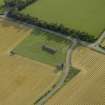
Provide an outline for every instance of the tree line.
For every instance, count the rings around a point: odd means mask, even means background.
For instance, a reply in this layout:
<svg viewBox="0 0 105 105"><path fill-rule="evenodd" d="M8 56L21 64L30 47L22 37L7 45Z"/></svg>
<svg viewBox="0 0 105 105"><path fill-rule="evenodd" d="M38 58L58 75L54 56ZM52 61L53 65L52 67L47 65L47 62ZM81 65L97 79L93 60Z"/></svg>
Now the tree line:
<svg viewBox="0 0 105 105"><path fill-rule="evenodd" d="M15 8L19 10L22 10L23 9L34 2L38 1L36 0L4 0L4 6L8 8Z"/></svg>
<svg viewBox="0 0 105 105"><path fill-rule="evenodd" d="M93 35L91 35L85 32L83 32L73 29L66 27L62 24L53 23L49 23L43 20L41 20L37 17L29 16L31 15L21 13L20 10L24 9L25 7L31 4L36 1L38 0L5 0L5 6L11 8L8 13L7 16L11 18L19 21L24 22L28 24L35 25L46 29L60 33L66 36L70 36L77 39L84 41L90 42L94 42L96 39L97 38Z"/></svg>

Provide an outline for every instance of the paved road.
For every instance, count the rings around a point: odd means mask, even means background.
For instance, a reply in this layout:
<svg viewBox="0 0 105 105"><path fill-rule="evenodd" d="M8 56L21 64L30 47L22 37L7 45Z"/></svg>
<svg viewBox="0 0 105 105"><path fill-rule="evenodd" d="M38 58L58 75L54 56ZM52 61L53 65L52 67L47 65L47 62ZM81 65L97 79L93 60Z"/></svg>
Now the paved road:
<svg viewBox="0 0 105 105"><path fill-rule="evenodd" d="M103 49L99 46L101 42L105 39L105 31L104 31L98 40L94 43L87 46L88 47L95 50L100 52L104 54L105 54L105 50Z"/></svg>
<svg viewBox="0 0 105 105"><path fill-rule="evenodd" d="M69 38L69 40L71 40L73 42L72 45L68 50L66 58L66 62L65 67L63 71L63 74L61 79L56 86L56 87L51 90L51 92L50 92L37 103L34 105L44 105L45 102L62 87L67 76L69 72L70 68L71 65L72 67L71 62L71 57L73 49L75 48L77 44L77 40L73 39L74 38ZM100 52L105 54L105 51L100 48L99 45L101 42L105 37L105 31L98 40L94 43L93 44L89 44L83 41L80 41L80 45L81 44L91 49L93 49ZM55 34L61 36L63 35L57 34ZM64 36L63 36L64 38L66 37Z"/></svg>
<svg viewBox="0 0 105 105"><path fill-rule="evenodd" d="M62 37L71 41L72 41L72 46L70 42L70 47L68 49L66 59L65 65L64 69L62 73L62 77L60 77L60 79L57 83L55 87L44 97L37 103L34 105L42 105L54 94L64 85L65 80L68 75L70 69L71 63L71 58L72 52L76 45L77 45L77 41L74 39L69 39L65 36L57 33L55 35ZM0 17L10 19L8 18L3 15L4 16L0 16ZM41 29L45 31L49 31L50 30L46 30L42 28ZM28 25L28 26L33 27L32 25ZM53 32L53 33L55 32L51 31L49 32Z"/></svg>
<svg viewBox="0 0 105 105"><path fill-rule="evenodd" d="M53 97L53 93L54 95L64 84L65 80L68 75L70 69L71 63L71 57L73 49L76 47L77 43L77 42L75 39L72 44L72 47L71 45L67 52L66 61L65 65L62 76L60 80L54 88L44 97L37 103L33 104L36 105L44 105L44 104L52 95Z"/></svg>
<svg viewBox="0 0 105 105"><path fill-rule="evenodd" d="M98 45L102 42L105 37L105 32L103 32L99 39L94 43L89 46L94 46L94 47Z"/></svg>

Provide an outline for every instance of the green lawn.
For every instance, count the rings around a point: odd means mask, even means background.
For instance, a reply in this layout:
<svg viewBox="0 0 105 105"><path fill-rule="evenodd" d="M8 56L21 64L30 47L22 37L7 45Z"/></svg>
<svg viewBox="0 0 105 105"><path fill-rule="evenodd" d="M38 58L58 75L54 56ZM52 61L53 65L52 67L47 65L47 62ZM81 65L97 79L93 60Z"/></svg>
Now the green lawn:
<svg viewBox="0 0 105 105"><path fill-rule="evenodd" d="M4 3L3 2L3 0L0 0L0 4Z"/></svg>
<svg viewBox="0 0 105 105"><path fill-rule="evenodd" d="M4 8L1 7L2 3L3 5L3 0L0 0L0 13L1 15L4 11Z"/></svg>
<svg viewBox="0 0 105 105"><path fill-rule="evenodd" d="M33 34L28 37L15 48L14 51L15 53L20 55L23 56L39 61L44 63L49 64L54 66L60 63L64 63L65 61L67 49L70 43L70 42L54 35L55 34L50 34L46 32L43 32L39 30L35 30L31 33ZM58 51L54 54L50 54L49 52L45 51L42 50L42 45L44 45L45 44L49 46L50 47L58 49L56 50Z"/></svg>
<svg viewBox="0 0 105 105"><path fill-rule="evenodd" d="M71 67L69 71L68 75L65 81L65 83L69 82L70 80L80 72L80 70L73 67Z"/></svg>
<svg viewBox="0 0 105 105"><path fill-rule="evenodd" d="M31 16L39 17L41 19L46 21L50 23L61 23L68 27L70 27L74 29L82 31L87 32L92 35L95 35L97 37L105 28L105 0L38 0L38 1L34 3L22 11L23 13L33 15Z"/></svg>

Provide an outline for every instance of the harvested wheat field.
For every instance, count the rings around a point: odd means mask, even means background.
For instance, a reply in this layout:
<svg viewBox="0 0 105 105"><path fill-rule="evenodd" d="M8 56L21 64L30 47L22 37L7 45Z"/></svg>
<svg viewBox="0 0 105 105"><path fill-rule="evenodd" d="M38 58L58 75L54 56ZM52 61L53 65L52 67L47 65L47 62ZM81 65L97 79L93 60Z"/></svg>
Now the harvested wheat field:
<svg viewBox="0 0 105 105"><path fill-rule="evenodd" d="M9 49L9 52L11 48L12 49L20 42L26 37L28 36L31 31L32 30L27 27L21 26L23 25L15 24L14 22L10 22L4 19L0 18L0 53L8 52Z"/></svg>
<svg viewBox="0 0 105 105"><path fill-rule="evenodd" d="M0 20L0 105L32 105L38 97L39 96L45 91L56 81L58 73L54 73L54 68L48 65L43 64L36 61L35 61L15 55L10 56L9 53L10 50L15 46L22 40L27 36L28 36L31 31L31 30L26 27L21 26L12 22L10 22L6 20ZM6 29L6 34L5 32Z"/></svg>
<svg viewBox="0 0 105 105"><path fill-rule="evenodd" d="M105 55L100 54L87 48L82 47L78 47L74 52L72 58L72 60L73 66L81 70L81 72L71 81L63 88L54 96L53 97L53 98L48 101L46 105L105 105ZM53 104L50 104L51 103Z"/></svg>

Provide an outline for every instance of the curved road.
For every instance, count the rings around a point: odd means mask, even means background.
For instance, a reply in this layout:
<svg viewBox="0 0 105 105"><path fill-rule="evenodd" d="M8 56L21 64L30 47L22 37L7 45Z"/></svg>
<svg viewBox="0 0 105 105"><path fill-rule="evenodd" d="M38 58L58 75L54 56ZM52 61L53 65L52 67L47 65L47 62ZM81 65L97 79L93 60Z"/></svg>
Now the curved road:
<svg viewBox="0 0 105 105"><path fill-rule="evenodd" d="M72 67L71 62L71 57L73 49L76 47L78 41L75 39L70 38L70 39L72 42L72 46L68 49L66 59L65 68L64 68L62 77L56 86L45 96L38 102L33 104L36 105L44 105L47 100L52 96L54 95L52 94L55 94L64 84L64 82L66 78L68 75L70 68L71 65ZM91 44L89 44L83 41L79 41L81 44L91 49L93 49L100 52L105 54L105 51L100 48L99 45L101 42L105 37L105 31L101 36L95 43ZM55 34L56 35L62 36L63 35Z"/></svg>
<svg viewBox="0 0 105 105"><path fill-rule="evenodd" d="M105 54L105 50L103 49L99 46L101 43L105 38L105 31L104 31L98 40L94 43L89 45L88 47L95 50Z"/></svg>
<svg viewBox="0 0 105 105"><path fill-rule="evenodd" d="M65 80L68 75L70 69L71 63L71 57L73 49L75 48L77 44L77 40L75 39L69 38L58 33L54 34L61 37L62 37L71 41L72 42L72 46L71 44L67 52L66 60L64 69L62 74L62 78L61 76L60 79L56 85L54 86L52 90L50 90L50 92L39 101L36 103L33 104L36 105L42 105L54 94L64 85ZM10 18L6 17L6 15L0 15L0 17L8 19ZM42 28L41 29L45 31L49 31L50 30L46 30ZM28 25L30 27L34 27L36 26ZM52 31L51 31L51 32L55 33Z"/></svg>
<svg viewBox="0 0 105 105"><path fill-rule="evenodd" d="M70 46L67 52L66 61L65 65L62 76L60 80L54 88L45 96L39 101L36 103L33 104L36 105L44 105L44 104L49 98L53 96L53 94L55 94L64 84L65 80L68 75L70 69L71 63L71 57L73 49L76 47L77 43L77 41L75 40L73 40L72 46Z"/></svg>

